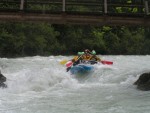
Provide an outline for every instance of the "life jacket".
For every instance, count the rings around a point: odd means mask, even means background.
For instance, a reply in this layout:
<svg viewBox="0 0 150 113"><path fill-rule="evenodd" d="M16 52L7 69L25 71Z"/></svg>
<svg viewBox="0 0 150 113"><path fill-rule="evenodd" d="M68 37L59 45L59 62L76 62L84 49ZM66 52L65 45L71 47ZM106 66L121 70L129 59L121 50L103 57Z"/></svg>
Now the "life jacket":
<svg viewBox="0 0 150 113"><path fill-rule="evenodd" d="M75 61L77 61L79 57L77 56L76 56L72 59Z"/></svg>
<svg viewBox="0 0 150 113"><path fill-rule="evenodd" d="M73 65L75 65L80 64L82 61L82 57L80 56L76 56L72 59Z"/></svg>
<svg viewBox="0 0 150 113"><path fill-rule="evenodd" d="M90 54L86 55L86 54L82 56L82 59L85 60L91 60L92 56Z"/></svg>
<svg viewBox="0 0 150 113"><path fill-rule="evenodd" d="M100 61L102 60L98 57L93 55L90 60Z"/></svg>

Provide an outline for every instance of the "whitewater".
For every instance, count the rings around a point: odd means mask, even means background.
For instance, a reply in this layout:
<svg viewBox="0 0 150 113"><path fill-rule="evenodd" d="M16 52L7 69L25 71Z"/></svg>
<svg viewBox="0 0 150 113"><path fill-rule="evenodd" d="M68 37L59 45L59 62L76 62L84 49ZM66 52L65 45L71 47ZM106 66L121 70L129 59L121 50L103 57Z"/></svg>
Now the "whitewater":
<svg viewBox="0 0 150 113"><path fill-rule="evenodd" d="M0 88L0 113L150 113L150 91L141 91L136 88L133 84L143 72L150 72L150 55L140 56L129 56L117 55L111 56L99 55L100 59L106 60L113 61L113 66L96 64L95 67L95 71L86 76L78 77L66 72L65 66L60 64L60 61L65 60L69 60L74 56L52 56L44 57L40 56L17 58L0 58L0 69L3 75L7 77L6 85L9 87L4 89Z"/></svg>

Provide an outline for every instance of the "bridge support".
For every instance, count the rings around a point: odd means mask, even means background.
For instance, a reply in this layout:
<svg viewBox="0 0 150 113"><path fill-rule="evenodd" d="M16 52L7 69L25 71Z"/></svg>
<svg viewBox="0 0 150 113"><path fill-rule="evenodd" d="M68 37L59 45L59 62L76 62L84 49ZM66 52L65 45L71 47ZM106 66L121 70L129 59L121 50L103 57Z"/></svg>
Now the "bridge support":
<svg viewBox="0 0 150 113"><path fill-rule="evenodd" d="M104 13L107 14L107 0L104 0Z"/></svg>
<svg viewBox="0 0 150 113"><path fill-rule="evenodd" d="M24 0L21 0L20 5L20 10L24 10Z"/></svg>
<svg viewBox="0 0 150 113"><path fill-rule="evenodd" d="M145 11L146 15L149 15L150 14L149 11L148 1L146 0L144 1L145 7Z"/></svg>
<svg viewBox="0 0 150 113"><path fill-rule="evenodd" d="M63 0L62 0L63 6L62 7L62 11L65 12L65 8L66 10L65 6L66 8L65 4L66 6L65 2L67 1Z"/></svg>

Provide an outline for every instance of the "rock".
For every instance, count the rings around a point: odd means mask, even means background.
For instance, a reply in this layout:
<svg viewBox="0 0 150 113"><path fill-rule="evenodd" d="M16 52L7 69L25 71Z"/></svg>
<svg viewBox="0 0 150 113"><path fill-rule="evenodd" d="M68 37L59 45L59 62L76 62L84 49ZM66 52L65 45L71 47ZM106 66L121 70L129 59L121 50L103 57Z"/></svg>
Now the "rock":
<svg viewBox="0 0 150 113"><path fill-rule="evenodd" d="M6 78L3 74L2 75L0 71L0 87L3 88L7 88L7 85L3 82L6 82Z"/></svg>
<svg viewBox="0 0 150 113"><path fill-rule="evenodd" d="M6 82L6 77L1 74L0 75L0 84L2 82Z"/></svg>
<svg viewBox="0 0 150 113"><path fill-rule="evenodd" d="M3 88L7 88L7 85L6 84L2 82L1 84L0 82L0 87Z"/></svg>
<svg viewBox="0 0 150 113"><path fill-rule="evenodd" d="M136 87L141 90L146 91L150 90L150 73L142 73L144 74L140 75L139 79L133 84L138 86Z"/></svg>

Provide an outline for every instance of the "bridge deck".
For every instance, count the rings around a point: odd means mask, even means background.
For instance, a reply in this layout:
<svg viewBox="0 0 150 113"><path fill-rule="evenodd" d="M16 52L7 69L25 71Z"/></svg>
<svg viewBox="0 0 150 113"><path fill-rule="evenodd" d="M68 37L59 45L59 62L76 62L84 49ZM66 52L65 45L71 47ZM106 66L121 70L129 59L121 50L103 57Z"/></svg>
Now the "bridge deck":
<svg viewBox="0 0 150 113"><path fill-rule="evenodd" d="M109 0L76 0L78 1L70 0L19 0L21 1L10 0L8 1L0 0L0 21L14 21L18 22L23 21L42 22L40 21L48 22L54 24L81 24L102 25L139 25L150 26L150 15L149 10L150 8L148 4L150 2L147 0L132 0L133 3L124 2Z"/></svg>
<svg viewBox="0 0 150 113"><path fill-rule="evenodd" d="M34 22L42 22L40 21L48 22L52 24L76 24L89 25L87 24L94 25L139 25L150 26L150 18L149 16L145 17L136 16L118 15L87 15L69 14L64 13L58 14L41 14L29 13L25 14L20 12L21 13L1 13L0 16L0 21L6 21L19 22L23 21Z"/></svg>

